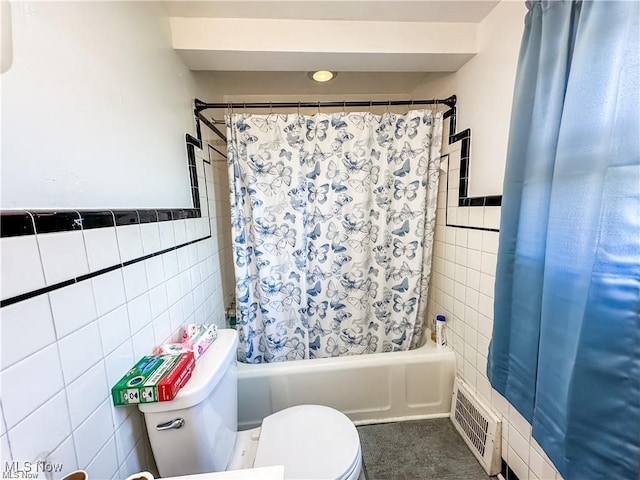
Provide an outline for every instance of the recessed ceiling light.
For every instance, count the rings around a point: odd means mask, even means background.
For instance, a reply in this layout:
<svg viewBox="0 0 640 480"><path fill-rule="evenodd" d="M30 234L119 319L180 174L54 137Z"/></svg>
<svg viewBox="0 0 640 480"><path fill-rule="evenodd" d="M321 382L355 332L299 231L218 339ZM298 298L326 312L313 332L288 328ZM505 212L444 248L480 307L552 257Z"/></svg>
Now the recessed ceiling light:
<svg viewBox="0 0 640 480"><path fill-rule="evenodd" d="M333 79L333 78L338 74L333 72L324 70L319 70L321 71L316 71L312 73L309 73L310 78L317 82L327 82Z"/></svg>

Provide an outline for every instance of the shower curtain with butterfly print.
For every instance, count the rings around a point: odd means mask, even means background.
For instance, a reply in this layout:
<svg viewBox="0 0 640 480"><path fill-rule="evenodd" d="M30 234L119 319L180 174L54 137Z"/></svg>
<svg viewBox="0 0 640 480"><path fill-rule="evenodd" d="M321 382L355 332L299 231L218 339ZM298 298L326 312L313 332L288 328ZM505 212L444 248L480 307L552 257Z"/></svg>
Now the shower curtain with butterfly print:
<svg viewBox="0 0 640 480"><path fill-rule="evenodd" d="M425 314L434 232L443 113L420 109L403 115L362 113L263 115L235 114L227 118L228 156L232 209L232 227L238 313L239 359L247 364L405 350L420 342Z"/></svg>

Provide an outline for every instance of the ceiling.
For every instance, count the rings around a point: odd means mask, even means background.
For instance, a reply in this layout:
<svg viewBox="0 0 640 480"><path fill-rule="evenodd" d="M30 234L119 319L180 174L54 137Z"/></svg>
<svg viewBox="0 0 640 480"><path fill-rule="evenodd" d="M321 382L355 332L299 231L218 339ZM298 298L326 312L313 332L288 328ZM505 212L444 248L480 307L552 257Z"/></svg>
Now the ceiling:
<svg viewBox="0 0 640 480"><path fill-rule="evenodd" d="M370 95L372 93L381 94L410 94L425 78L426 74L422 72L340 72L332 81L325 83L318 83L309 79L307 72L282 72L242 71L224 72L197 72L203 82L210 81L222 92L227 96L258 96L285 97L292 94L318 97L324 95L344 95L351 99L358 95L354 92Z"/></svg>
<svg viewBox="0 0 640 480"><path fill-rule="evenodd" d="M178 0L163 2L170 17L237 18L263 18L356 21L438 22L465 22L477 23L483 20L499 1L477 0L415 0L411 1L393 0L348 0L246 1L242 0L228 1L207 0L203 1Z"/></svg>
<svg viewBox="0 0 640 480"><path fill-rule="evenodd" d="M215 84L215 90L227 97L309 95L317 97L328 95L353 98L359 94L370 96L374 93L387 95L411 93L430 72L455 72L478 53L477 27L499 2L484 0L324 0L229 1L209 0L198 1L179 0L163 2L170 20L173 46L188 67L205 83ZM309 80L307 73L315 70L330 70L339 72L338 77L324 85Z"/></svg>

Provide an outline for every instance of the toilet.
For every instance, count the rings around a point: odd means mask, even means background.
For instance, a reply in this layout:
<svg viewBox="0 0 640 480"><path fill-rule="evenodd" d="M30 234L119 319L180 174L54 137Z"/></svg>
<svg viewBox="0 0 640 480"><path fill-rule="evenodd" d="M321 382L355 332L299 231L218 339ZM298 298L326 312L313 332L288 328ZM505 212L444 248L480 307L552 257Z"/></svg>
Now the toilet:
<svg viewBox="0 0 640 480"><path fill-rule="evenodd" d="M354 424L342 413L332 408L319 405L303 405L287 408L266 417L260 427L244 432L237 432L237 391L236 358L238 338L236 330L225 329L218 331L218 338L199 360L190 380L172 401L138 405L144 414L152 450L161 477L166 477L224 471L230 469L284 465L284 479L355 480L361 475L362 461L359 436Z"/></svg>

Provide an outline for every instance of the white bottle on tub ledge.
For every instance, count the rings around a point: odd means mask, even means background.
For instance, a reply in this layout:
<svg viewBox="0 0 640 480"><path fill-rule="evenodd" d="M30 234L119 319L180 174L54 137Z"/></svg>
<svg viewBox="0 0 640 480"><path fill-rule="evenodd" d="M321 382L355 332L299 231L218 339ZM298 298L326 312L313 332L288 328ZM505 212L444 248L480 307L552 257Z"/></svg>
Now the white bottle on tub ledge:
<svg viewBox="0 0 640 480"><path fill-rule="evenodd" d="M442 349L446 347L447 344L446 339L446 319L444 315L437 315L435 324L436 338L436 345L438 349Z"/></svg>

